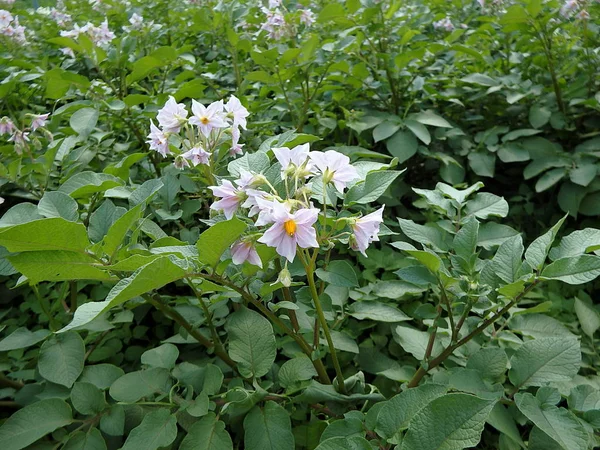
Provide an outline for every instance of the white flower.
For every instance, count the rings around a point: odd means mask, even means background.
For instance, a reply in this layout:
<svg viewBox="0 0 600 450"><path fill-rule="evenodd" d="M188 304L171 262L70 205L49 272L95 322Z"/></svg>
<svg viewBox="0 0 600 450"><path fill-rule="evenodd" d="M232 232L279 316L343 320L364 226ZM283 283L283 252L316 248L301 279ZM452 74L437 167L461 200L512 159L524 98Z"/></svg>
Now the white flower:
<svg viewBox="0 0 600 450"><path fill-rule="evenodd" d="M350 164L350 159L345 155L334 150L330 150L325 152L313 152L309 155L312 162L323 176L323 184L333 183L338 191L343 192L348 183L359 177L357 170Z"/></svg>
<svg viewBox="0 0 600 450"><path fill-rule="evenodd" d="M385 205L376 211L358 219L351 226L353 233L349 241L350 247L354 250L358 250L366 257L366 250L371 242L379 240L378 235L380 226L383 221L382 216Z"/></svg>
<svg viewBox="0 0 600 450"><path fill-rule="evenodd" d="M282 179L285 179L287 173L288 174L294 173L300 177L307 177L311 174L312 166L311 162L309 160L309 144L303 144L290 149L286 147L274 148L272 150L281 167L281 171Z"/></svg>
<svg viewBox="0 0 600 450"><path fill-rule="evenodd" d="M225 104L225 108L228 113L233 119L233 127L239 126L243 129L246 130L247 123L246 119L249 115L248 110L243 106L238 98L232 95L229 101Z"/></svg>
<svg viewBox="0 0 600 450"><path fill-rule="evenodd" d="M224 128L228 127L223 110L223 100L211 103L207 108L196 100L192 100L192 111L194 116L189 119L190 124L198 126L204 136L208 137L213 129L218 128Z"/></svg>
<svg viewBox="0 0 600 450"><path fill-rule="evenodd" d="M9 11L5 10L0 10L0 28L7 28L13 20L13 16L12 15Z"/></svg>
<svg viewBox="0 0 600 450"><path fill-rule="evenodd" d="M167 137L164 132L157 127L151 122L151 126L150 127L151 131L146 142L150 145L150 149L158 152L164 157L171 153L169 149Z"/></svg>
<svg viewBox="0 0 600 450"><path fill-rule="evenodd" d="M208 165L212 153L205 151L201 146L197 146L182 154L183 158L191 162L194 167L200 164Z"/></svg>
<svg viewBox="0 0 600 450"><path fill-rule="evenodd" d="M168 99L163 108L158 111L157 118L160 125L165 132L172 132L176 133L179 132L181 125L186 122L188 113L184 104L178 104L172 95Z"/></svg>
<svg viewBox="0 0 600 450"><path fill-rule="evenodd" d="M35 131L37 128L45 126L46 123L49 116L49 113L45 113L47 114L37 115L33 116L33 118L31 126L32 131Z"/></svg>

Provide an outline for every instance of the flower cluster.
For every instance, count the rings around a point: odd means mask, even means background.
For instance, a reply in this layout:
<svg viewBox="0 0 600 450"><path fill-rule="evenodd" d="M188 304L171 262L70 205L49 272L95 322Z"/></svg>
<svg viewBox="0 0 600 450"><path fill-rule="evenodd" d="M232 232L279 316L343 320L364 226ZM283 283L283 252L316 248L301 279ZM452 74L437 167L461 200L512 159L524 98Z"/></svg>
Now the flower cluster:
<svg viewBox="0 0 600 450"><path fill-rule="evenodd" d="M307 8L297 10L291 13L286 15L289 11L285 7L280 0L268 0L268 7L262 6L260 11L265 15L259 31L266 31L269 39L279 40L285 37L293 36L296 33L295 26L298 22L308 27L312 25L316 20L314 12ZM243 28L248 28L248 24L244 23L242 25Z"/></svg>
<svg viewBox="0 0 600 450"><path fill-rule="evenodd" d="M14 17L10 12L6 10L0 9L0 34L7 37L14 42L21 45L25 44L27 41L25 33L25 27L19 24L18 17Z"/></svg>
<svg viewBox="0 0 600 450"><path fill-rule="evenodd" d="M383 208L364 216L349 216L346 211L339 215L330 197L338 195L326 190L332 189L342 195L349 186L360 179L359 174L346 155L333 150L323 152L310 150L309 143L290 148L285 147L273 148L272 152L280 167L280 179L269 181L265 175L241 171L237 180L222 180L220 185L209 187L218 200L211 205L211 209L224 214L226 220L238 213L253 220L254 227L248 234L233 244L231 250L233 263L240 264L245 261L258 266L262 266L255 247L257 242L272 248L289 262L293 262L297 254L302 254L303 249L318 248L329 248L336 242L341 242L364 255L370 243L377 240L382 218ZM315 207L313 201L321 203L321 209Z"/></svg>
<svg viewBox="0 0 600 450"><path fill-rule="evenodd" d="M589 20L590 16L589 12L585 8L584 2L580 0L566 0L560 9L560 14L565 18L570 18L574 17L580 20Z"/></svg>
<svg viewBox="0 0 600 450"><path fill-rule="evenodd" d="M8 141L14 143L15 150L19 155L29 149L30 133L39 130L50 140L52 140L52 134L44 129L50 113L40 115L26 114L31 121L30 126L22 129L19 129L10 118L5 116L0 119L0 136L6 135L10 135Z"/></svg>
<svg viewBox="0 0 600 450"><path fill-rule="evenodd" d="M455 27L449 17L446 17L438 21L432 23L433 27L433 28L437 30L444 30L449 32L454 30L456 28Z"/></svg>
<svg viewBox="0 0 600 450"><path fill-rule="evenodd" d="M130 33L136 31L143 31L147 32L156 31L162 28L162 25L156 24L152 21L147 20L142 16L134 12L131 16L129 20L130 26L123 26L123 30Z"/></svg>
<svg viewBox="0 0 600 450"><path fill-rule="evenodd" d="M241 129L246 129L249 112L241 103L239 99L232 95L227 104L220 100L206 106L196 100L192 100L191 117L187 118L189 114L185 104L179 103L171 96L163 107L159 110L156 118L159 126L151 122L150 131L147 142L151 149L165 157L173 153L169 144L169 138L174 135L179 136L183 129L184 138L178 141L181 145L180 153L175 156L174 165L180 169L201 164L210 165L212 159L216 164L219 155L212 156L214 152L221 144L229 143L229 156L242 154L242 148L244 144L240 144Z"/></svg>
<svg viewBox="0 0 600 450"><path fill-rule="evenodd" d="M82 34L86 34L96 46L105 47L115 38L115 33L109 29L107 20L105 19L100 26L95 26L89 22L82 26L75 24L72 30L64 30L60 32L60 36L65 37L77 38Z"/></svg>

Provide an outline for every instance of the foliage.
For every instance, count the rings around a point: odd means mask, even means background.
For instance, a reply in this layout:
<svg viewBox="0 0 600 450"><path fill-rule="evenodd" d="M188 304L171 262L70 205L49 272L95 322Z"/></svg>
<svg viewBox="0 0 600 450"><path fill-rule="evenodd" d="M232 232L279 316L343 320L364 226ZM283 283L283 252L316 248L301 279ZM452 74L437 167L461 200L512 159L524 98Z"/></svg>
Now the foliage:
<svg viewBox="0 0 600 450"><path fill-rule="evenodd" d="M600 446L600 359L596 345L600 314L593 293L600 270L599 184L598 167L600 116L598 1L404 2L393 0L310 1L63 1L32 9L29 2L0 0L0 188L3 212L0 222L0 365L0 448L249 449L550 449L583 450Z"/></svg>

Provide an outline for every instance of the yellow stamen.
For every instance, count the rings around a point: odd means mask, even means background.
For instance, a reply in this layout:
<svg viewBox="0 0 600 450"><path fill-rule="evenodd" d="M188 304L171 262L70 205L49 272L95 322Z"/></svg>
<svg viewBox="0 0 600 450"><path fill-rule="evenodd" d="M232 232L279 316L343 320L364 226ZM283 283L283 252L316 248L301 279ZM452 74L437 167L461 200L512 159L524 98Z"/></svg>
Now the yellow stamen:
<svg viewBox="0 0 600 450"><path fill-rule="evenodd" d="M209 123L209 119L207 117L203 117L200 119L201 123L205 125Z"/></svg>
<svg viewBox="0 0 600 450"><path fill-rule="evenodd" d="M294 220L289 220L284 222L284 228L286 232L289 236L293 236L295 234L297 227L297 226Z"/></svg>

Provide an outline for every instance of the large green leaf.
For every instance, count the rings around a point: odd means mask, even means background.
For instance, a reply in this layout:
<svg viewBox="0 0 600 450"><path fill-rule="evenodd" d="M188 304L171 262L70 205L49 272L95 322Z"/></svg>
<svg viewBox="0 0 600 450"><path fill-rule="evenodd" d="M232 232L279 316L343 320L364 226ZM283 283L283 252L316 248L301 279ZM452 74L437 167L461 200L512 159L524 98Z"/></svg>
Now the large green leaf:
<svg viewBox="0 0 600 450"><path fill-rule="evenodd" d="M84 224L71 222L62 218L47 218L0 229L0 244L12 252L47 250L61 250L79 252L83 253L90 244Z"/></svg>
<svg viewBox="0 0 600 450"><path fill-rule="evenodd" d="M142 398L158 392L168 392L170 375L168 370L160 368L154 368L146 370L131 372L124 375L115 380L111 386L109 392L111 397L118 401L132 403L137 401Z"/></svg>
<svg viewBox="0 0 600 450"><path fill-rule="evenodd" d="M295 450L295 444L294 437L292 433L290 417L284 408L272 401L265 402L264 408L255 405L246 416L244 420L244 428L245 432L244 439L245 449L250 450Z"/></svg>
<svg viewBox="0 0 600 450"><path fill-rule="evenodd" d="M479 442L486 420L496 400L487 400L472 395L460 393L454 393L442 396L432 401L415 415L410 422L408 430L402 442L401 450L461 450L467 447L475 447Z"/></svg>
<svg viewBox="0 0 600 450"><path fill-rule="evenodd" d="M541 268L545 262L551 247L558 231L567 217L566 215L558 221L553 227L544 234L536 239L530 244L525 253L525 258L531 267L537 270L541 269Z"/></svg>
<svg viewBox="0 0 600 450"><path fill-rule="evenodd" d="M219 261L222 255L239 237L246 230L246 224L237 218L221 222L215 224L201 234L196 244L199 254L198 258L201 262L214 267Z"/></svg>
<svg viewBox="0 0 600 450"><path fill-rule="evenodd" d="M76 201L68 195L59 191L47 191L40 200L38 206L38 210L39 214L47 218L60 217L70 221L77 221L78 217L78 206Z"/></svg>
<svg viewBox="0 0 600 450"><path fill-rule="evenodd" d="M101 314L133 298L177 280L184 278L188 274L181 266L175 263L176 259L174 256L164 256L154 260L139 269L130 276L119 281L111 290L108 294L106 300L101 302L89 302L82 305L77 309L71 323L58 332L63 332L87 324Z"/></svg>
<svg viewBox="0 0 600 450"><path fill-rule="evenodd" d="M76 111L71 117L69 122L71 127L74 131L80 135L86 136L90 134L94 129L97 123L99 116L99 110L92 108L83 108Z"/></svg>
<svg viewBox="0 0 600 450"><path fill-rule="evenodd" d="M167 408L159 408L145 415L141 423L130 432L121 450L137 450L141 449L148 450L156 450L156 449L169 446L173 442L177 436L177 419Z"/></svg>
<svg viewBox="0 0 600 450"><path fill-rule="evenodd" d="M186 436L181 443L179 450L233 450L233 444L229 434L225 429L225 425L223 421L218 420L213 412L210 412L200 420L192 425Z"/></svg>
<svg viewBox="0 0 600 450"><path fill-rule="evenodd" d="M575 299L574 308L582 329L591 339L600 326L600 314L596 308L590 303L576 297Z"/></svg>
<svg viewBox="0 0 600 450"><path fill-rule="evenodd" d="M395 307L390 305L374 301L362 301L353 303L349 312L350 315L359 320L363 320L368 319L383 322L400 322L410 320L412 319L403 312Z"/></svg>
<svg viewBox="0 0 600 450"><path fill-rule="evenodd" d="M61 450L106 450L107 448L106 443L100 431L96 428L91 428L86 432L82 431L78 431L72 434L67 442Z"/></svg>
<svg viewBox="0 0 600 450"><path fill-rule="evenodd" d="M575 231L561 239L560 244L549 252L550 259L554 261L562 258L578 256L600 248L600 230L591 228L585 228L585 229Z"/></svg>
<svg viewBox="0 0 600 450"><path fill-rule="evenodd" d="M276 356L276 346L274 333L271 323L260 314L245 307L241 308L229 316L226 326L229 337L229 354L232 359L239 364L238 368L241 375L245 377L260 377L266 374L271 368Z"/></svg>
<svg viewBox="0 0 600 450"><path fill-rule="evenodd" d="M316 272L317 277L331 285L342 287L356 287L358 284L357 276L352 266L349 262L342 260L335 260L328 264L325 269L317 269Z"/></svg>
<svg viewBox="0 0 600 450"><path fill-rule="evenodd" d="M583 426L573 414L566 409L547 404L541 405L537 399L530 393L516 393L515 400L518 409L542 431L559 444L562 449L567 450L586 450L588 447L588 435Z"/></svg>
<svg viewBox="0 0 600 450"><path fill-rule="evenodd" d="M494 271L498 277L507 283L513 283L518 277L522 264L522 257L524 249L522 238L519 234L503 242L498 249L492 260Z"/></svg>
<svg viewBox="0 0 600 450"><path fill-rule="evenodd" d="M67 403L59 399L46 399L29 405L17 411L8 418L0 428L0 447L3 450L19 450L24 448L51 432L72 422L72 414L71 409Z"/></svg>
<svg viewBox="0 0 600 450"><path fill-rule="evenodd" d="M129 230L140 217L141 216L143 204L139 204L133 208L116 220L108 230L103 241L103 250L107 255L112 256L121 244L126 235Z"/></svg>
<svg viewBox="0 0 600 450"><path fill-rule="evenodd" d="M33 332L24 327L20 327L14 331L9 335L0 341L0 352L30 347L45 339L50 334L50 330L43 329L37 330Z"/></svg>
<svg viewBox="0 0 600 450"><path fill-rule="evenodd" d="M54 335L42 345L39 356L38 367L41 376L47 380L70 388L81 373L84 367L85 347L82 339L75 331L70 333L58 334Z"/></svg>
<svg viewBox="0 0 600 450"><path fill-rule="evenodd" d="M579 341L574 338L568 338L563 336L542 338L526 341L513 355L511 359L511 368L509 372L509 379L516 387L541 386L553 382L569 381L578 373L581 362L581 353Z"/></svg>
<svg viewBox="0 0 600 450"><path fill-rule="evenodd" d="M122 185L123 181L118 178L108 174L84 171L69 178L58 190L67 194L74 198L82 198L98 192L104 192L111 188Z"/></svg>
<svg viewBox="0 0 600 450"><path fill-rule="evenodd" d="M62 281L86 279L91 280L116 280L111 274L99 267L99 262L88 254L71 251L30 251L6 257L15 269L27 277L30 283L35 284L41 281Z"/></svg>
<svg viewBox="0 0 600 450"><path fill-rule="evenodd" d="M509 206L505 199L490 193L478 193L473 199L467 202L465 209L465 215L473 215L478 218L483 219L487 219L491 217L504 217L508 214Z"/></svg>
<svg viewBox="0 0 600 450"><path fill-rule="evenodd" d="M403 171L376 171L368 173L364 182L360 182L348 190L345 197L344 202L349 205L354 203L363 204L373 202L381 196L391 184Z"/></svg>
<svg viewBox="0 0 600 450"><path fill-rule="evenodd" d="M595 279L600 275L600 257L593 255L581 255L579 256L567 257L559 259L545 267L541 274L542 277L548 279L559 280L572 285L576 285L586 283Z"/></svg>

